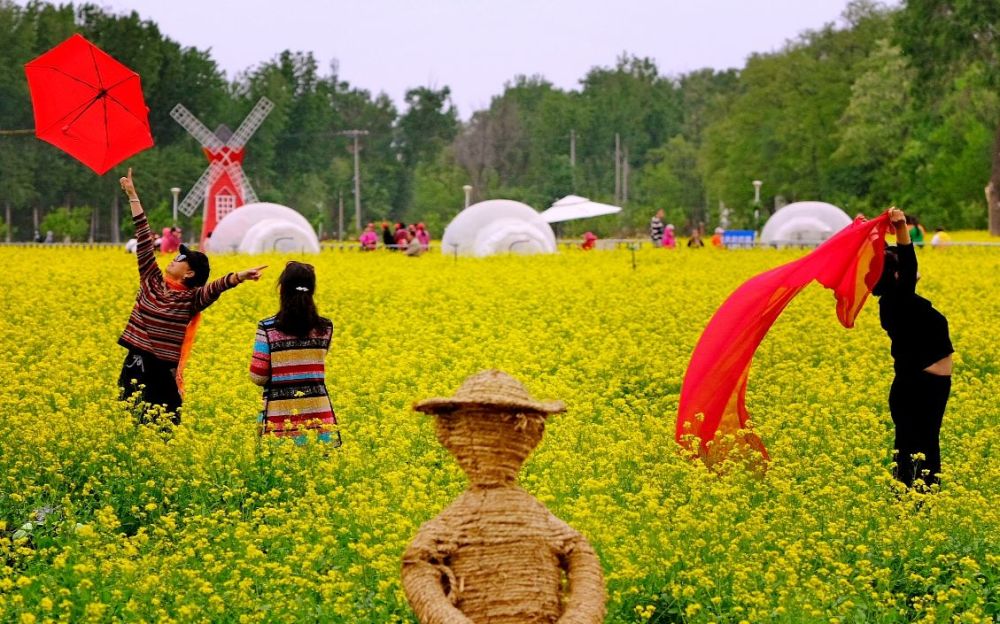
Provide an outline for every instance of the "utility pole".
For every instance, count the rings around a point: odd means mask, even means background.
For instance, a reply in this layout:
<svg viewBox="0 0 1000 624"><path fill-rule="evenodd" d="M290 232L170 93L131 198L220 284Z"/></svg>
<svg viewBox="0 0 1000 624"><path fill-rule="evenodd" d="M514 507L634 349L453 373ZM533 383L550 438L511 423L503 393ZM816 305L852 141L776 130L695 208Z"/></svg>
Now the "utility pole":
<svg viewBox="0 0 1000 624"><path fill-rule="evenodd" d="M629 168L629 160L628 149L626 146L623 151L622 170L622 176L623 180L622 187L622 206L626 205L628 201L628 180L630 171Z"/></svg>
<svg viewBox="0 0 1000 624"><path fill-rule="evenodd" d="M355 219L356 230L361 233L361 206L360 183L360 174L359 157L360 153L359 138L370 133L366 130L355 130L341 131L339 134L345 136L353 138L354 170Z"/></svg>
<svg viewBox="0 0 1000 624"><path fill-rule="evenodd" d="M323 202L316 202L317 212L318 217L319 221L317 230L317 238L322 241L325 233L324 222L324 216L325 218L323 207L324 206Z"/></svg>
<svg viewBox="0 0 1000 624"><path fill-rule="evenodd" d="M570 154L571 176L571 189L575 194L576 188L576 176L575 172L576 160L576 142L575 129L570 131Z"/></svg>
<svg viewBox="0 0 1000 624"><path fill-rule="evenodd" d="M616 205L620 204L621 192L621 150L620 137L619 133L615 133L615 183L614 200Z"/></svg>
<svg viewBox="0 0 1000 624"><path fill-rule="evenodd" d="M112 194L111 211L111 241L117 245L120 241L120 206L119 201L120 193L114 192ZM35 228L37 231L37 224Z"/></svg>
<svg viewBox="0 0 1000 624"><path fill-rule="evenodd" d="M338 192L339 197L338 220L338 241L343 241L344 239L343 233L344 227L344 210L343 191Z"/></svg>
<svg viewBox="0 0 1000 624"><path fill-rule="evenodd" d="M758 229L760 216L760 191L762 184L762 180L754 180L752 184L754 188L754 230Z"/></svg>

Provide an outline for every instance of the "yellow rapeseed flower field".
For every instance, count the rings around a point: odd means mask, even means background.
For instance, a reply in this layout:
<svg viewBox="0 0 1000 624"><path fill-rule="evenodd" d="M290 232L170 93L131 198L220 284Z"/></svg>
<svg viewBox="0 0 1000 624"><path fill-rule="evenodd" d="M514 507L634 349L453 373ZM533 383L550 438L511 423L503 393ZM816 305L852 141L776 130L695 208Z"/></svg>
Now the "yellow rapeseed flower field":
<svg viewBox="0 0 1000 624"><path fill-rule="evenodd" d="M399 582L400 555L420 524L434 516L464 488L464 476L435 438L431 421L410 411L412 401L452 393L467 375L494 366L517 376L537 398L565 400L569 411L551 418L543 442L523 470L522 485L588 538L600 555L609 588L609 622L992 622L1000 613L1000 249L922 249L920 291L948 316L957 353L953 392L942 431L944 478L939 494L901 493L890 478L892 428L886 403L893 365L873 300L853 331L839 327L831 293L814 284L792 303L760 347L751 374L747 405L774 460L763 478L734 464L718 474L682 456L673 440L678 394L689 354L714 309L745 278L799 256L803 251L640 250L634 271L628 250L478 260L329 251L316 258L320 310L336 323L327 364L328 383L345 442L341 449L260 442L255 435L260 393L247 374L256 322L276 310L275 280L287 257L263 257L270 267L262 283L242 285L206 311L189 369L185 421L171 436L133 424L114 387L125 351L116 345L137 288L135 258L117 250L0 248L0 381L0 622L412 622ZM247 266L256 259L213 257L214 274Z"/></svg>

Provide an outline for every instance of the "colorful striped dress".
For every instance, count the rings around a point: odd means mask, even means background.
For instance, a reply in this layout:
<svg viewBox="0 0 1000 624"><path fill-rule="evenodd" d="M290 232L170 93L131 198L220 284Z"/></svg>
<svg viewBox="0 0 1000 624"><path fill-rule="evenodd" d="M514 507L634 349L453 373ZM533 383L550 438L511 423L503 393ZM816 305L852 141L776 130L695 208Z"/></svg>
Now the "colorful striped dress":
<svg viewBox="0 0 1000 624"><path fill-rule="evenodd" d="M305 431L316 430L320 440L340 445L340 433L333 429L337 422L325 385L325 359L331 340L333 329L329 323L316 328L307 337L298 337L284 333L277 328L275 317L269 317L258 324L250 370L253 382L264 387L261 433L278 436L295 436L298 443L306 442Z"/></svg>

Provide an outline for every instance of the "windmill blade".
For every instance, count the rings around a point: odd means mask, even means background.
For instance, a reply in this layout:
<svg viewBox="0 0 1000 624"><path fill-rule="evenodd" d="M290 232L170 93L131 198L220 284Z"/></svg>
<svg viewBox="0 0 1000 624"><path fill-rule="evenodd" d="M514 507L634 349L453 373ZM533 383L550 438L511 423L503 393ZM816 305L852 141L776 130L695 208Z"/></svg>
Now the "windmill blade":
<svg viewBox="0 0 1000 624"><path fill-rule="evenodd" d="M257 203L259 200L243 171L241 165L237 163L231 163L225 167L225 170L236 185L238 185L242 192L244 204Z"/></svg>
<svg viewBox="0 0 1000 624"><path fill-rule="evenodd" d="M223 171L223 166L217 162L212 162L192 187L184 199L178 206L178 210L187 216L191 217L202 203L207 190Z"/></svg>
<svg viewBox="0 0 1000 624"><path fill-rule="evenodd" d="M192 113L181 104L177 104L170 112L171 117L184 128L205 148L213 150L217 150L224 146L221 140L210 130Z"/></svg>
<svg viewBox="0 0 1000 624"><path fill-rule="evenodd" d="M267 97L262 97L257 103L235 132L227 144L231 149L240 149L245 145L269 114L275 105Z"/></svg>

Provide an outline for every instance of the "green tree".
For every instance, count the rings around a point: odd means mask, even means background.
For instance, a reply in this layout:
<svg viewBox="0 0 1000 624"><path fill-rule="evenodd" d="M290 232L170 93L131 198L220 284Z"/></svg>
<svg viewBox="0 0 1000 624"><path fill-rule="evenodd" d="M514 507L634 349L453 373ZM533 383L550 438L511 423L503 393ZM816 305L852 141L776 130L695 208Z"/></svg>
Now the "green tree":
<svg viewBox="0 0 1000 624"><path fill-rule="evenodd" d="M989 176L995 119L1000 118L1000 98L985 79L986 70L974 63L948 86L946 94L933 109L923 111L922 118L913 131L894 168L900 172L903 204L909 211L917 213L926 225L942 225L948 227L986 227L987 212L984 208L982 181Z"/></svg>
<svg viewBox="0 0 1000 624"><path fill-rule="evenodd" d="M439 90L423 87L408 90L405 95L407 110L398 120L398 148L404 162L411 166L436 157L456 136L458 128L458 118L456 109L450 100L450 89L446 86Z"/></svg>
<svg viewBox="0 0 1000 624"><path fill-rule="evenodd" d="M890 44L888 40L882 40L862 64L861 73L851 86L851 99L839 122L840 133L839 144L833 155L834 162L841 165L855 177L852 186L857 196L852 198L856 209L862 209L861 202L867 203L867 212L875 212L900 199L901 180L897 166L913 122L910 93L913 73L900 49Z"/></svg>
<svg viewBox="0 0 1000 624"><path fill-rule="evenodd" d="M822 29L805 33L777 53L751 56L739 78L739 90L725 106L725 112L705 128L699 161L710 202L720 201L735 209L738 222L749 224L752 205L752 180L764 181L765 208L773 206L772 199L779 195L789 200L816 200L837 201L863 195L865 190L833 156L838 147L840 121L852 97L852 85L863 71L869 55L889 33L890 22L886 13L876 7L855 4L848 8L845 27L826 26Z"/></svg>
<svg viewBox="0 0 1000 624"><path fill-rule="evenodd" d="M81 241L86 239L90 229L91 208L84 206L71 207L63 206L47 214L41 221L41 231L46 232L51 231L54 235L55 241L59 242L66 238L75 241Z"/></svg>
<svg viewBox="0 0 1000 624"><path fill-rule="evenodd" d="M458 114L450 100L450 90L447 86L437 91L426 86L407 90L405 97L407 110L397 121L396 147L400 157L402 166L399 176L398 198L400 206L397 212L400 216L412 214L415 207L414 190L416 171L419 167L436 159L455 137L458 130Z"/></svg>
<svg viewBox="0 0 1000 624"><path fill-rule="evenodd" d="M468 179L465 169L456 163L452 152L447 149L440 152L438 158L431 162L420 162L414 171L413 200L410 209L403 215L406 222L423 222L434 237L440 237L445 227L456 214L463 209L464 193L462 187L467 183Z"/></svg>
<svg viewBox="0 0 1000 624"><path fill-rule="evenodd" d="M704 190L697 168L697 148L682 136L678 135L669 140L664 146L650 151L648 155L649 162L642 170L639 176L638 189L644 204L653 208L665 210L667 220L678 224L687 222L696 223L707 220L704 211Z"/></svg>
<svg viewBox="0 0 1000 624"><path fill-rule="evenodd" d="M962 75L965 68L975 65L983 69L982 78L989 89L995 92L1000 88L1000 14L1000 3L969 0L908 0L897 17L896 36L902 48L917 71L917 93L921 95L922 105L929 109L957 76ZM994 235L1000 235L1000 115L992 124L993 140L991 150L989 178L980 178L980 186L985 186L989 217L989 230Z"/></svg>

